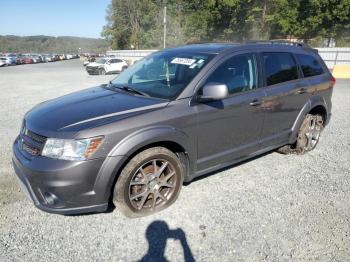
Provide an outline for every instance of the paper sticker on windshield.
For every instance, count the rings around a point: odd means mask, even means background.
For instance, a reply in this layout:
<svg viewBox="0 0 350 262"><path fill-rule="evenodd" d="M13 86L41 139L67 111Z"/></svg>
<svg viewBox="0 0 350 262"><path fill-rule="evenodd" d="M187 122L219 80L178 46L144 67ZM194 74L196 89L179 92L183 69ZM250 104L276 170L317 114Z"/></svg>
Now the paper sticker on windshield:
<svg viewBox="0 0 350 262"><path fill-rule="evenodd" d="M175 58L171 61L172 64L176 64L187 65L189 66L196 62L196 60L195 59L183 58L177 58L179 57Z"/></svg>
<svg viewBox="0 0 350 262"><path fill-rule="evenodd" d="M196 67L200 68L202 65L201 64L206 60L201 59L200 60L190 66L189 68L192 69Z"/></svg>

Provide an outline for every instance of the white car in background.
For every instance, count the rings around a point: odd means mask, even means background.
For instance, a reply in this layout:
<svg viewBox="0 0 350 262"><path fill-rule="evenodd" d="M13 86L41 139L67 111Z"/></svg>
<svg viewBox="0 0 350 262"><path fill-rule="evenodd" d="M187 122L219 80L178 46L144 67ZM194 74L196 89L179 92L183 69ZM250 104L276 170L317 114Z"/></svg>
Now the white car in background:
<svg viewBox="0 0 350 262"><path fill-rule="evenodd" d="M86 69L89 74L92 75L97 75L95 74L101 75L117 73L119 73L126 69L128 66L127 62L124 60L116 58L101 58L99 59L98 59L94 62L90 62L90 63L86 65Z"/></svg>
<svg viewBox="0 0 350 262"><path fill-rule="evenodd" d="M7 65L6 58L4 57L0 57L0 67L5 66Z"/></svg>

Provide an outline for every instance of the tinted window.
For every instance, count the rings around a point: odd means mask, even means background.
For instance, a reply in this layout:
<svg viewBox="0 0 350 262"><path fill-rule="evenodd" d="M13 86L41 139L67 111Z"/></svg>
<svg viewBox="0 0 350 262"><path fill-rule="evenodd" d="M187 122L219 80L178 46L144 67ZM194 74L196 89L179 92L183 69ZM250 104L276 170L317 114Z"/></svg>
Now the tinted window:
<svg viewBox="0 0 350 262"><path fill-rule="evenodd" d="M319 75L323 73L323 69L319 62L313 57L309 55L299 54L296 55L302 69L302 71L305 77L309 77Z"/></svg>
<svg viewBox="0 0 350 262"><path fill-rule="evenodd" d="M99 59L95 62L103 64L107 62L107 59L106 59L100 58L102 59Z"/></svg>
<svg viewBox="0 0 350 262"><path fill-rule="evenodd" d="M297 66L291 54L287 53L279 53L263 53L264 65L265 69L266 81L268 86L296 79L298 78Z"/></svg>
<svg viewBox="0 0 350 262"><path fill-rule="evenodd" d="M245 54L232 57L219 66L211 75L206 81L207 83L212 82L217 82L226 84L229 90L229 93L232 94L255 89L257 85L256 76L256 64L254 55L250 54Z"/></svg>

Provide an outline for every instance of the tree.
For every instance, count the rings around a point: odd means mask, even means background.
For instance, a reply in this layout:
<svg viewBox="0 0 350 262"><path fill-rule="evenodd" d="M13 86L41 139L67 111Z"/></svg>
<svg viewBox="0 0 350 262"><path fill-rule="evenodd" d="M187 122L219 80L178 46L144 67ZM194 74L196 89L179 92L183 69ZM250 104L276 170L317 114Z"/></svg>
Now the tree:
<svg viewBox="0 0 350 262"><path fill-rule="evenodd" d="M167 5L167 47L192 42L215 41L239 41L253 39L264 39L294 37L308 39L316 37L335 38L345 35L350 35L350 0L191 0L113 0L107 11L107 24L104 28L102 34L111 44L112 48L128 49L132 44L136 48L161 48L163 40L163 25L162 21L163 7Z"/></svg>
<svg viewBox="0 0 350 262"><path fill-rule="evenodd" d="M275 22L280 28L281 32L290 35L307 40L316 37L321 37L330 39L339 37L350 30L350 0L281 0L278 8Z"/></svg>

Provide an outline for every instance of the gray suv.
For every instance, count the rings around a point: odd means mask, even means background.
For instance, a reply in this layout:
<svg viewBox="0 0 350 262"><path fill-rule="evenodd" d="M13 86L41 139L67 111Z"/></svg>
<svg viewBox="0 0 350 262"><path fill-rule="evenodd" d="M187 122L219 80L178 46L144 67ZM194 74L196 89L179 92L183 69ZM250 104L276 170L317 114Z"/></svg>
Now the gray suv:
<svg viewBox="0 0 350 262"><path fill-rule="evenodd" d="M321 132L330 119L332 90L335 80L315 50L302 44L271 42L257 42L241 44L199 44L183 46L154 53L131 66L109 83L44 102L36 106L25 115L20 133L13 145L13 164L21 185L37 207L45 211L60 214L73 214L105 211L112 203L126 215L130 217L144 216L161 210L172 204L178 196L183 183L188 182L199 176L215 171L272 150L277 150L282 153L293 153L302 154L316 148Z"/></svg>

